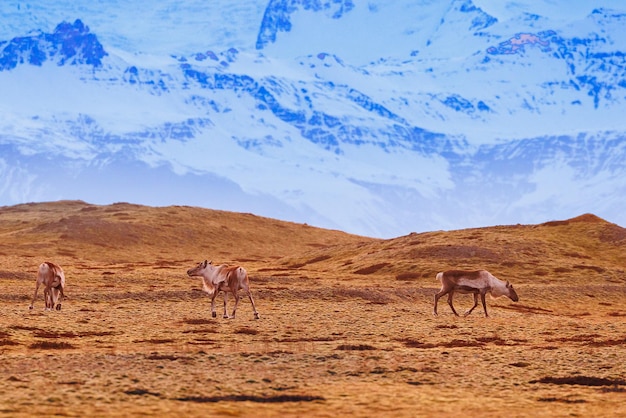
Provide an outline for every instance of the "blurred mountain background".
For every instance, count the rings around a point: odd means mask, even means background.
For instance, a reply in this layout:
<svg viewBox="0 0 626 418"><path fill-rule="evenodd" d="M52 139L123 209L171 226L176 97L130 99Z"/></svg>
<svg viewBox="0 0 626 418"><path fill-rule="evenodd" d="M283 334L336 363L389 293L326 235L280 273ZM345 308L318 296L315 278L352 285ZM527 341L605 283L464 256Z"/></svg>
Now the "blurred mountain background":
<svg viewBox="0 0 626 418"><path fill-rule="evenodd" d="M626 193L626 121L623 115L626 108L626 6L619 1L579 2L561 1L354 1L350 0L192 1L156 0L147 9L144 2L96 1L7 1L0 6L4 24L0 28L0 205L78 198L98 205L123 201L153 206L188 205L254 214L374 237L387 238L416 232L500 224L537 223L591 213L625 226L624 197Z"/></svg>

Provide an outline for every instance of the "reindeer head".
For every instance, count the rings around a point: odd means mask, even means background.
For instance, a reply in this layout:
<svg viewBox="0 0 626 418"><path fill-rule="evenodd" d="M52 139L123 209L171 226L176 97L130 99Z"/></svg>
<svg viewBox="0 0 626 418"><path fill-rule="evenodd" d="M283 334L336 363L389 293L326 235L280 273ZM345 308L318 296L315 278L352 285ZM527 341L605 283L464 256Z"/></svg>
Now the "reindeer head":
<svg viewBox="0 0 626 418"><path fill-rule="evenodd" d="M506 281L506 287L508 291L508 293L507 295L512 301L517 302L519 301L519 298L515 290L514 289L512 283L511 285L509 281Z"/></svg>
<svg viewBox="0 0 626 418"><path fill-rule="evenodd" d="M192 268L187 271L188 276L192 277L195 276L201 276L203 271L207 268L207 266L212 264L212 261L203 260L205 261L199 263L196 267Z"/></svg>

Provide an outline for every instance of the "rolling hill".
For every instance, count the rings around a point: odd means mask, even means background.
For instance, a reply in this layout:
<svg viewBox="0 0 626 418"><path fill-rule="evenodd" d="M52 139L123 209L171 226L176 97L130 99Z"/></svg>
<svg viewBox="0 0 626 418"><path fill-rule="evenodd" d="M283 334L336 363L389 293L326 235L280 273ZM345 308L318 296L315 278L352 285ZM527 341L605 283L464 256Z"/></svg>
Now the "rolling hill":
<svg viewBox="0 0 626 418"><path fill-rule="evenodd" d="M373 275L407 281L434 277L437 271L447 268L489 268L530 284L539 278L543 280L597 275L612 280L624 280L624 249L626 245L626 229L589 214L566 220L558 220L536 225L515 225L420 233L382 240L247 214L183 206L153 207L122 203L107 205L94 205L79 201L54 202L26 204L0 208L0 255L11 260L32 260L32 265L45 258L60 259L67 264L76 261L82 263L153 263L173 266L179 263L183 269L190 262L209 258L218 263L242 263L264 272L294 270L352 277Z"/></svg>

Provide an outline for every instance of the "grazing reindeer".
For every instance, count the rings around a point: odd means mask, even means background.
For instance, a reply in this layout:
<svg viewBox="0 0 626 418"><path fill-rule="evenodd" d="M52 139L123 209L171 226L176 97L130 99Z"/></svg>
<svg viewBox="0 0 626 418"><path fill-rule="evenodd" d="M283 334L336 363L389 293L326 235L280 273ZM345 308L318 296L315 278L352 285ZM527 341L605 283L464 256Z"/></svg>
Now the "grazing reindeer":
<svg viewBox="0 0 626 418"><path fill-rule="evenodd" d="M30 305L28 309L33 309L35 301L40 285L44 285L44 296L45 306L44 310L61 310L61 303L64 298L65 276L63 270L59 265L49 262L44 262L39 266L34 295Z"/></svg>
<svg viewBox="0 0 626 418"><path fill-rule="evenodd" d="M212 317L216 317L215 299L219 291L224 291L224 309L223 318L229 318L227 311L227 306L228 292L233 293L235 299L235 303L231 317L235 318L236 311L240 299L238 292L241 288L246 292L252 305L255 319L260 319L259 314L256 309L249 287L249 280L247 272L243 267L222 265L218 266L214 266L211 261L200 262L196 267L188 270L187 273L189 277L198 276L202 277L203 290L211 297L211 307Z"/></svg>
<svg viewBox="0 0 626 418"><path fill-rule="evenodd" d="M459 316L454 308L452 300L455 292L464 293L472 293L474 296L474 304L472 308L465 312L464 316L469 315L478 304L478 295L480 295L486 318L488 316L485 299L485 295L489 292L492 297L506 296L515 302L519 300L518 296L512 285L507 281L505 282L498 279L486 270L468 271L450 270L452 271L439 272L435 277L441 282L442 286L441 290L434 296L434 309L433 314L437 316L437 304L440 297L448 294L448 303L451 308L454 315Z"/></svg>

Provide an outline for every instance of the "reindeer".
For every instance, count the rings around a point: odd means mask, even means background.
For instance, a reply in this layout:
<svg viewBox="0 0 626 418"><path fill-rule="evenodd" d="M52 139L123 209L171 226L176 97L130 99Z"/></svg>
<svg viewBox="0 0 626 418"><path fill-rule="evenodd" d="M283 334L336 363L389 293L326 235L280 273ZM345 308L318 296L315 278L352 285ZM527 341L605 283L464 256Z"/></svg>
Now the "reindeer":
<svg viewBox="0 0 626 418"><path fill-rule="evenodd" d="M486 318L488 317L485 296L488 293L495 298L502 296L508 296L512 301L517 302L519 298L512 285L507 281L505 282L498 279L486 270L471 271L449 270L451 271L439 272L435 277L442 283L442 288L434 297L434 307L433 314L437 317L437 304L440 297L448 294L448 303L451 308L454 315L459 316L453 305L453 296L455 292L464 293L472 293L474 296L474 305L463 316L469 315L476 307L478 303L478 295L480 295Z"/></svg>
<svg viewBox="0 0 626 418"><path fill-rule="evenodd" d="M238 292L241 288L246 292L252 305L255 320L260 318L249 288L249 278L247 272L243 267L222 265L218 266L214 266L211 261L206 260L200 263L195 267L187 271L188 276L192 277L197 276L202 277L203 290L211 297L211 306L212 318L216 317L215 299L219 291L224 291L224 307L223 318L229 318L227 311L227 306L228 292L233 293L235 300L231 318L235 318L236 310L240 299Z"/></svg>
<svg viewBox="0 0 626 418"><path fill-rule="evenodd" d="M61 310L61 303L64 298L65 276L62 268L58 265L51 262L45 262L39 265L38 273L35 290L29 309L34 309L34 304L40 285L44 285L44 297L45 305L44 310Z"/></svg>

